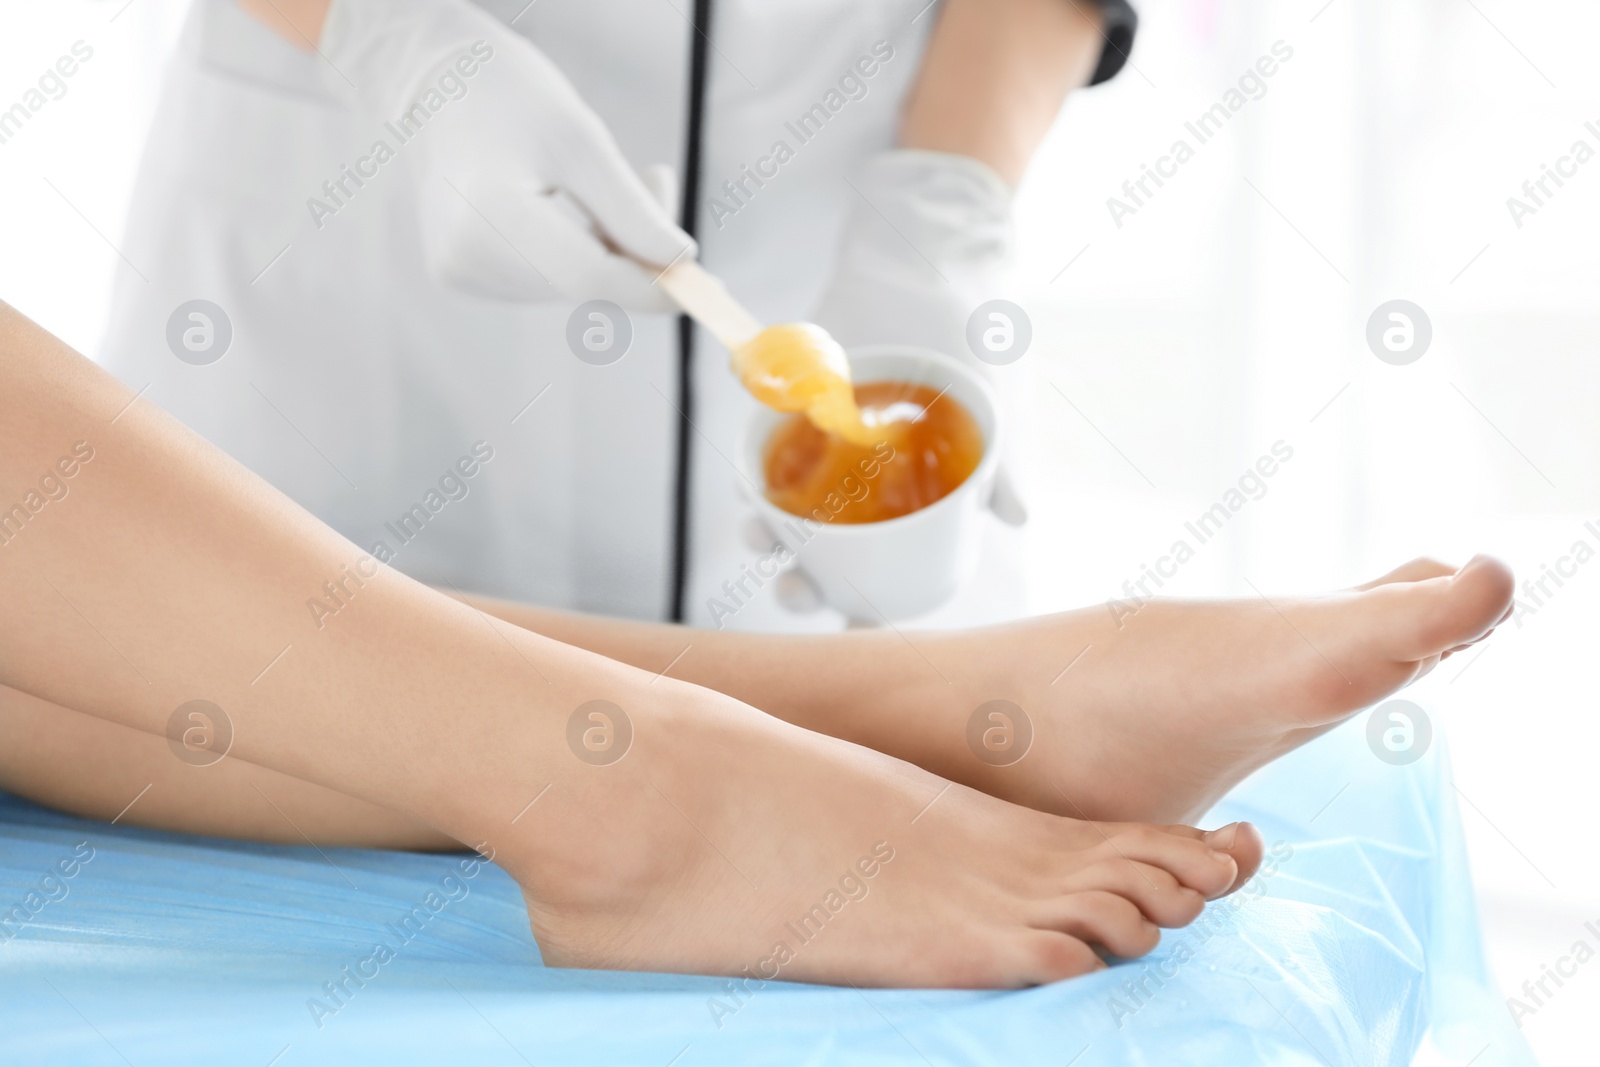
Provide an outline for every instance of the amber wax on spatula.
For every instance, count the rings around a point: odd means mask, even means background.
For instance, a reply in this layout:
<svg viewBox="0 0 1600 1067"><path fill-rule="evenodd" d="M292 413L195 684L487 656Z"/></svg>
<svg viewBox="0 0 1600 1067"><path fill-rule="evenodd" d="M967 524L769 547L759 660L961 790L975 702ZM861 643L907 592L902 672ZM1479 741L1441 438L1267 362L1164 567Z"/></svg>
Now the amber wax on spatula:
<svg viewBox="0 0 1600 1067"><path fill-rule="evenodd" d="M721 282L692 260L668 268L658 282L688 314L714 334L730 350L734 372L749 391L766 406L784 412L804 412L817 428L859 444L870 444L885 437L890 427L871 425L857 406L844 349L820 326L804 323L764 327L729 294Z"/></svg>

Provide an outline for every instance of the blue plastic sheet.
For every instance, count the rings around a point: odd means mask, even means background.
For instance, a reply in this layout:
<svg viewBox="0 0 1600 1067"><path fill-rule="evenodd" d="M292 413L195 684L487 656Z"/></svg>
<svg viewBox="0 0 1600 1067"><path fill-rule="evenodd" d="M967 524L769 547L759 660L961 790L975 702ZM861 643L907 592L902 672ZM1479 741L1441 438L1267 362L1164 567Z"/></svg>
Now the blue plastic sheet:
<svg viewBox="0 0 1600 1067"><path fill-rule="evenodd" d="M22 904L0 928L0 1063L140 1064L569 1063L694 1067L707 1064L1247 1065L1407 1065L1427 1029L1450 1054L1477 1067L1532 1063L1486 974L1447 761L1440 746L1410 767L1388 766L1367 750L1358 720L1262 772L1233 793L1208 823L1251 818L1278 853L1276 868L1235 899L1213 904L1199 928L1169 932L1155 954L1082 979L1011 993L833 988L776 983L741 992L713 978L543 969L514 883L491 864L463 872L463 857L261 846L87 822L0 797L0 914ZM438 892L427 921L401 919ZM393 958L370 964L376 944L388 945ZM372 975L359 986L344 977L346 967Z"/></svg>

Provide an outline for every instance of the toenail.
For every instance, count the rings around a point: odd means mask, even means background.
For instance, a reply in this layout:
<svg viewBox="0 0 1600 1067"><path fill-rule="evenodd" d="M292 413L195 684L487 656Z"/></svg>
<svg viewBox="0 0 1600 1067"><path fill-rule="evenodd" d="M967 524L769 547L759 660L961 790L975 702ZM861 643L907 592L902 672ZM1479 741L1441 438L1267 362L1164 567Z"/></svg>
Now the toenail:
<svg viewBox="0 0 1600 1067"><path fill-rule="evenodd" d="M1225 851L1231 849L1234 845L1240 823L1234 822L1224 827L1205 833L1203 839L1206 844L1216 849Z"/></svg>

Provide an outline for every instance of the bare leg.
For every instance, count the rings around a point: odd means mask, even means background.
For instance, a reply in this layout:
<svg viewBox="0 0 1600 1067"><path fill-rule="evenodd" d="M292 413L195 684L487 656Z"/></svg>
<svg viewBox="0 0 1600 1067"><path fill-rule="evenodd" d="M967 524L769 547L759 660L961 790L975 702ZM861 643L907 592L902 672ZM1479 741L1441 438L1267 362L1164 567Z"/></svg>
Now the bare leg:
<svg viewBox="0 0 1600 1067"><path fill-rule="evenodd" d="M1320 597L1105 605L978 630L930 633L866 631L800 637L703 631L646 623L623 623L478 598L484 610L557 639L729 694L798 725L886 752L976 789L1044 811L1080 817L1166 822L1195 820L1249 773L1429 672L1443 657L1486 637L1511 609L1512 576L1501 563L1481 557L1462 569L1420 559L1364 586ZM980 706L997 699L1015 704L1033 728L1033 746L1021 760L1000 767L979 758L969 743L969 721Z"/></svg>
<svg viewBox="0 0 1600 1067"><path fill-rule="evenodd" d="M786 979L1004 987L1062 978L1098 966L1094 948L1129 956L1154 947L1157 924L1183 925L1259 861L1259 837L1230 828L1211 840L1188 828L1088 824L1006 804L865 748L799 729L718 693L643 671L502 623L383 568L362 569L360 551L8 308L0 306L0 487L37 485L0 549L0 685L158 736L176 708L201 697L228 711L238 757L410 816L452 838L488 848L522 887L547 962L729 974L768 960ZM349 606L319 628L304 604L326 580L341 580L358 572ZM587 744L585 708L609 700L612 728L631 725L631 745ZM791 925L820 908L827 933L798 938ZM848 910L818 903L852 893Z"/></svg>
<svg viewBox="0 0 1600 1067"><path fill-rule="evenodd" d="M45 805L85 817L175 831L279 843L453 851L465 846L421 822L365 801L230 757L205 765L178 759L164 738L54 705L13 689L0 687L0 732L7 740L0 748L0 787Z"/></svg>

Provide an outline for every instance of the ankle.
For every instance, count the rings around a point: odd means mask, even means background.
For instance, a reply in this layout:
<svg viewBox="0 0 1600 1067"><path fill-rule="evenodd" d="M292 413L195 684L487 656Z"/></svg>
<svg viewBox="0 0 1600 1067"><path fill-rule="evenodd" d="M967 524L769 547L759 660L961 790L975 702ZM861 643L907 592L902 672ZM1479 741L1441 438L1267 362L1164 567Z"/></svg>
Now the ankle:
<svg viewBox="0 0 1600 1067"><path fill-rule="evenodd" d="M714 833L715 813L737 767L728 756L741 748L734 738L766 717L722 694L665 678L652 681L641 673L638 683L610 696L578 702L562 723L554 749L552 778L538 790L530 787L528 804L509 822L502 816L503 864L534 901L554 906L579 903L603 911L612 903L635 902L663 884L688 856L704 846L699 833Z"/></svg>

